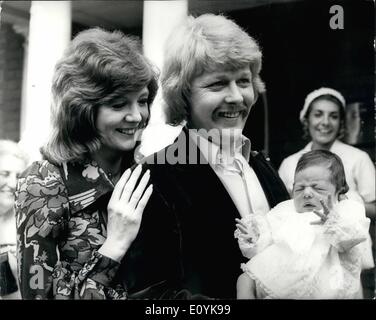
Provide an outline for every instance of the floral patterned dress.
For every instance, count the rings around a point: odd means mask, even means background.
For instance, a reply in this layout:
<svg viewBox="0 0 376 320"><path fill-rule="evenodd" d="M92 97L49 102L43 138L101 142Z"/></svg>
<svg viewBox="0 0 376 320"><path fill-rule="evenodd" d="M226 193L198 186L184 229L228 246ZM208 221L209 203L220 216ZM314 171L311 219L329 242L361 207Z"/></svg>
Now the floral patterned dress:
<svg viewBox="0 0 376 320"><path fill-rule="evenodd" d="M107 207L114 185L101 168L93 161L89 160L79 163L67 163L57 167L46 160L33 163L22 175L18 182L15 205L17 224L17 239L18 245L17 254L20 288L23 299L126 299L126 291L116 280L116 274L119 268L119 263L101 254L97 251L106 239L106 229Z"/></svg>

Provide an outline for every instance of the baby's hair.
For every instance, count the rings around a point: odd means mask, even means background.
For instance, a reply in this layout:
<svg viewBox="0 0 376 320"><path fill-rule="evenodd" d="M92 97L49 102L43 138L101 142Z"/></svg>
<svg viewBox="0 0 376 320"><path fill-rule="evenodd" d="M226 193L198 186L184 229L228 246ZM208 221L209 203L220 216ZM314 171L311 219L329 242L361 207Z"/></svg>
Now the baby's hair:
<svg viewBox="0 0 376 320"><path fill-rule="evenodd" d="M349 189L348 185L346 181L345 173L343 164L340 158L335 154L329 151L325 150L314 150L306 153L302 155L298 162L295 172L295 176L299 172L307 168L314 166L324 166L331 172L330 179L339 195L345 194Z"/></svg>

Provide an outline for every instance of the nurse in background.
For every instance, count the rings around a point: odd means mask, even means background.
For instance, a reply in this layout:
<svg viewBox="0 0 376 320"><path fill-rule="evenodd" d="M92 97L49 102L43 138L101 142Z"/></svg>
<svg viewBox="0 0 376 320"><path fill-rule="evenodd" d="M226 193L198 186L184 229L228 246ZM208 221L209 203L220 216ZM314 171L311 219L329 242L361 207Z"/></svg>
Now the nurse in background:
<svg viewBox="0 0 376 320"><path fill-rule="evenodd" d="M284 159L279 169L279 174L291 195L295 170L299 159L305 153L309 151L319 149L328 150L338 155L341 159L344 165L346 177L350 191L345 195L349 198L363 202L366 208L366 214L369 218L374 219L376 215L375 166L367 153L359 149L344 143L339 140L345 135L345 109L346 103L344 98L340 92L330 88L321 88L310 93L306 98L303 108L300 113L300 120L303 125L305 136L310 137L311 141L301 150L294 154Z"/></svg>

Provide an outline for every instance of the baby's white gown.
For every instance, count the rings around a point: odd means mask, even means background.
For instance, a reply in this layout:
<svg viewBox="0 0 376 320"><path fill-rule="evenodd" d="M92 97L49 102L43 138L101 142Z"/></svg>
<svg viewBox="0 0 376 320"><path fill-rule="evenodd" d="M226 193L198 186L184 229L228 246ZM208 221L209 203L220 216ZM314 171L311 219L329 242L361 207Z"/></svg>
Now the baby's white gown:
<svg viewBox="0 0 376 320"><path fill-rule="evenodd" d="M334 213L329 215L327 221L321 225L313 225L309 223L320 219L314 212L297 213L292 199L281 203L275 207L266 215L250 215L242 219L260 235L255 243L250 243L238 238L241 251L245 256L251 259L240 267L256 282L257 292L257 298L290 299L335 299L358 298L361 290L360 277L361 269L373 267L373 261L368 238L369 220L365 215L364 205L351 200L343 200L334 206Z"/></svg>

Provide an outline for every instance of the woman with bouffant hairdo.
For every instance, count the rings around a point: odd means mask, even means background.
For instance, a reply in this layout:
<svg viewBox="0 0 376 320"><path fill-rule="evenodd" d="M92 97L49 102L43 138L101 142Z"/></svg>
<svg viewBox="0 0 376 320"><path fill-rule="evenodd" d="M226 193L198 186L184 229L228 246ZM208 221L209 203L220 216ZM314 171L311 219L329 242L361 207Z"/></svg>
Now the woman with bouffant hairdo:
<svg viewBox="0 0 376 320"><path fill-rule="evenodd" d="M157 92L157 72L143 54L140 42L137 38L124 35L120 31L109 32L99 28L82 31L73 39L61 60L57 63L52 86L53 99L52 118L52 133L48 142L42 149L44 160L33 163L20 177L16 193L16 204L20 290L24 299L121 299L127 297L124 287L116 279L121 260L138 233L143 210L152 192L152 186L147 187L149 176L148 172L142 175L140 165L133 172L129 169L133 163L133 153L142 130L148 122L151 104Z"/></svg>
<svg viewBox="0 0 376 320"><path fill-rule="evenodd" d="M101 145L101 133L97 129L95 121L100 105L121 105L124 101L124 96L129 93L138 91L146 87L148 93L146 100L147 117L143 117L141 121L141 127L145 127L149 119L149 108L155 97L158 88L156 71L147 59L140 54L141 44L137 38L124 35L118 31L111 34L97 28L83 32L77 36L68 49L64 58L57 64L53 81L52 91L53 97L53 118L52 133L48 143L43 149L43 154L53 162L58 162L82 159L88 154L97 151Z"/></svg>

